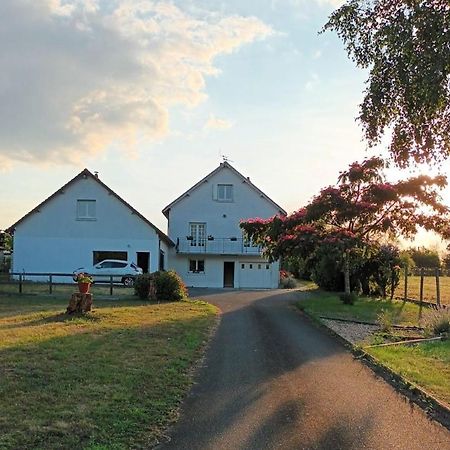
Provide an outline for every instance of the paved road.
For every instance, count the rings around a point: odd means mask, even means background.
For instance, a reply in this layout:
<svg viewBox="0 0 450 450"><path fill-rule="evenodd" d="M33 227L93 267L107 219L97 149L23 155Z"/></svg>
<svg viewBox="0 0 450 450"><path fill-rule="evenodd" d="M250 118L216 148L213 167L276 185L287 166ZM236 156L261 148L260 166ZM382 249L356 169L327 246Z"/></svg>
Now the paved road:
<svg viewBox="0 0 450 450"><path fill-rule="evenodd" d="M170 432L171 440L160 449L206 450L271 449L303 449L352 450L369 449L450 450L450 433L439 425L428 420L419 408L411 405L383 381L375 377L369 369L354 359L348 351L322 330L315 327L293 310L291 303L299 294L280 291L231 291L209 294L203 290L204 299L220 307L223 313L220 325L207 353L204 365L198 373L197 382L183 405L180 420Z"/></svg>

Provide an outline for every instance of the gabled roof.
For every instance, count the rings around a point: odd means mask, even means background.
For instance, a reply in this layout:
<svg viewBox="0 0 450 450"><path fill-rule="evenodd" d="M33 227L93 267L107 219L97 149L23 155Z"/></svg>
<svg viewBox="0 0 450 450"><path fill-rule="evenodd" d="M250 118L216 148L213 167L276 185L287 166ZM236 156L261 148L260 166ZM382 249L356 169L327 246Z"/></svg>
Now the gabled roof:
<svg viewBox="0 0 450 450"><path fill-rule="evenodd" d="M260 196L264 198L270 203L278 210L281 215L287 215L286 211L269 197L265 194L257 187L250 181L250 178L244 176L226 161L221 163L216 169L211 172L189 189L177 198L163 209L162 211L165 216L168 217L170 209L177 203L186 197L190 195L190 193L196 189L206 181L207 181L220 171L225 168L229 169L236 175L245 183L256 191Z"/></svg>
<svg viewBox="0 0 450 450"><path fill-rule="evenodd" d="M14 233L15 228L21 223L34 213L39 211L39 209L49 202L60 193L76 182L81 179L91 178L112 195L115 197L134 214L152 228L153 228L160 238L161 239L171 246L175 245L171 239L154 225L140 213L127 202L123 199L104 183L95 175L91 173L88 169L85 169L59 189L11 226L6 230L10 233Z"/></svg>

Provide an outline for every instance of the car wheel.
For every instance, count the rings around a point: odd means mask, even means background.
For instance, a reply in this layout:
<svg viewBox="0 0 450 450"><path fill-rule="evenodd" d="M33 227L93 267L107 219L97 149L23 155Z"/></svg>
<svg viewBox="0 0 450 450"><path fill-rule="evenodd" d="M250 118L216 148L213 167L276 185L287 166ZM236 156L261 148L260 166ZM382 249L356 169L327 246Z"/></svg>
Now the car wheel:
<svg viewBox="0 0 450 450"><path fill-rule="evenodd" d="M131 277L124 277L122 280L124 286L128 287L132 287L134 284L134 279Z"/></svg>

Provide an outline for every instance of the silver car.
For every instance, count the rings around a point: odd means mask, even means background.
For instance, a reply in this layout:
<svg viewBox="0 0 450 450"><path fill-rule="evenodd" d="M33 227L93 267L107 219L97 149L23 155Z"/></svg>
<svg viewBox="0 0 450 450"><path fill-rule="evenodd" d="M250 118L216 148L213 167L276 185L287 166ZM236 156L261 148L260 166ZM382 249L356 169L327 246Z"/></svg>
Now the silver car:
<svg viewBox="0 0 450 450"><path fill-rule="evenodd" d="M120 282L129 287L133 286L135 277L143 273L142 269L132 262L120 260L104 260L90 267L80 267L73 272L74 281L76 281L76 276L80 273L86 273L93 277L94 282L109 282L112 276L114 282Z"/></svg>

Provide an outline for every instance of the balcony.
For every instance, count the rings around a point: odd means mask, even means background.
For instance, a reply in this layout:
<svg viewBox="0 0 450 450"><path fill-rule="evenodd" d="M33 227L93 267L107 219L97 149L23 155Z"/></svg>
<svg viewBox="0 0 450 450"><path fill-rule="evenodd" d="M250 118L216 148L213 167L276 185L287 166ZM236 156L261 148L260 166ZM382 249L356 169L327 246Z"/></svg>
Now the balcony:
<svg viewBox="0 0 450 450"><path fill-rule="evenodd" d="M177 253L184 254L194 254L229 255L252 255L259 256L262 252L261 247L252 245L253 244L242 238L210 238L197 240L190 237L179 237L176 241L176 247Z"/></svg>

